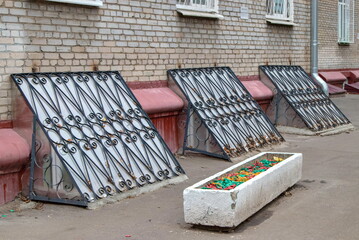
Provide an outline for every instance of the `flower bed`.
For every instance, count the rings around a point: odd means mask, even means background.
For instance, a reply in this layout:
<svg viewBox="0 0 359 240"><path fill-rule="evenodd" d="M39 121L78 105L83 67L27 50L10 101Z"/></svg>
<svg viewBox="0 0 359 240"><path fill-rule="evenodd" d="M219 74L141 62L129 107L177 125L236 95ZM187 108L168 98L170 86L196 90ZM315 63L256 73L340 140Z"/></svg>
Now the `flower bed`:
<svg viewBox="0 0 359 240"><path fill-rule="evenodd" d="M223 176L211 182L204 187L201 188L203 189L222 190L229 190L233 189L238 186L251 179L263 172L267 170L271 167L283 161L283 158L274 157L273 160L269 160L265 159L258 161L253 164L249 165L251 166L241 168L238 172L234 173L230 173Z"/></svg>
<svg viewBox="0 0 359 240"><path fill-rule="evenodd" d="M185 221L190 224L231 228L236 226L256 212L298 181L301 177L302 163L302 153L261 153L220 172L185 189L183 194L184 200L184 213Z"/></svg>

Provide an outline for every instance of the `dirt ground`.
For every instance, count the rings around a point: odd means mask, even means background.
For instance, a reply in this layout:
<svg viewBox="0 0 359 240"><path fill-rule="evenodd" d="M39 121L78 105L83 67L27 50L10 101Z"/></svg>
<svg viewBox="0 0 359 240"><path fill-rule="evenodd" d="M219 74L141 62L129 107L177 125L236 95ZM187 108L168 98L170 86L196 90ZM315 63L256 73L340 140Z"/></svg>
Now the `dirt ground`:
<svg viewBox="0 0 359 240"><path fill-rule="evenodd" d="M107 205L95 210L86 210L80 207L45 203L22 203L21 206L30 209L19 209L19 200L0 207L0 240L53 239L59 239L90 240L94 239L115 240L170 240L193 239L203 240L222 239L233 239L258 240L262 239L289 240L355 240L359 238L359 129L355 131L332 136L316 137L292 135L284 135L287 142L279 146L273 146L273 151L302 152L304 157L303 168L303 176L300 182L265 207L235 229L229 232L221 232L197 228L185 223L183 218L182 191L187 187L202 179L228 167L234 164L223 160L197 155L192 155L178 159L188 175L189 180L176 185L167 186L154 192L143 194L137 197L126 199L114 204ZM335 102L357 128L359 125L359 95L349 95L343 98L334 98Z"/></svg>

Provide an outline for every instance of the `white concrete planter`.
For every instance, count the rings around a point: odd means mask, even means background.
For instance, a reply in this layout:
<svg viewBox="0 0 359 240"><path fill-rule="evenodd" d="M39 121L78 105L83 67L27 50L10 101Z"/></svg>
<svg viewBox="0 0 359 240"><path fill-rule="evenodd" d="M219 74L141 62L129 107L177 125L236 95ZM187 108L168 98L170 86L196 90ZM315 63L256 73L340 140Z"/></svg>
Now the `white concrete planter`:
<svg viewBox="0 0 359 240"><path fill-rule="evenodd" d="M192 224L199 225L223 227L235 227L274 199L287 189L295 184L301 178L302 166L302 153L286 153L264 152L247 159L244 161L222 171L185 189L183 193L184 201L184 212L185 222ZM225 174L235 172L242 168L262 159L270 159L276 156L286 159L264 172L263 172L252 179L242 184L231 190L220 190L200 189L208 183Z"/></svg>

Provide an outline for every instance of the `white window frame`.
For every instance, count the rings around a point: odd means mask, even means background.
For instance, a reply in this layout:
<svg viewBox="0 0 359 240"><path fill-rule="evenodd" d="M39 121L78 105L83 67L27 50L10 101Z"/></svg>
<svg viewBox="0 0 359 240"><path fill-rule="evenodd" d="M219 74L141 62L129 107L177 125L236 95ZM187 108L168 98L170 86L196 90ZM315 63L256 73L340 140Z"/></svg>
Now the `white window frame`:
<svg viewBox="0 0 359 240"><path fill-rule="evenodd" d="M219 5L218 7L219 0L177 0L177 2L176 7L178 12L185 16L190 16L203 17L212 18L223 19L223 16L219 14Z"/></svg>
<svg viewBox="0 0 359 240"><path fill-rule="evenodd" d="M266 20L271 23L276 24L294 25L294 1L292 0L267 0L266 3Z"/></svg>
<svg viewBox="0 0 359 240"><path fill-rule="evenodd" d="M94 6L99 7L103 5L103 1L101 0L46 0L46 1L62 3L66 3L79 5Z"/></svg>
<svg viewBox="0 0 359 240"><path fill-rule="evenodd" d="M341 44L347 44L354 43L355 33L354 34L355 14L355 10L354 12L355 5L355 1L353 0L338 0L338 43Z"/></svg>

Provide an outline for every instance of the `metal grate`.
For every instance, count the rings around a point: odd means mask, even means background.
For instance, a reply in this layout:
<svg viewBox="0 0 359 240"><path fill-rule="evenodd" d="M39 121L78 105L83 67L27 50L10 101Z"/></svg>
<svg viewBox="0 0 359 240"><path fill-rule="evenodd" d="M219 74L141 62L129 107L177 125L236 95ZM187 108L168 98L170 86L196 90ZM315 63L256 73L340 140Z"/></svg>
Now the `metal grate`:
<svg viewBox="0 0 359 240"><path fill-rule="evenodd" d="M168 71L169 76L174 80L188 101L186 133L183 150L192 150L227 159L238 156L243 153L273 143L277 143L285 140L270 122L264 113L230 68L226 67L216 67L214 68L180 69L174 69Z"/></svg>
<svg viewBox="0 0 359 240"><path fill-rule="evenodd" d="M275 123L277 123L279 118L286 117L289 108L292 108L308 128L313 131L318 131L333 128L340 125L349 124L350 122L346 117L323 92L308 75L301 66L259 66L260 72L261 80L268 84L268 80L272 83L278 92L275 109L276 112ZM291 126L296 119L296 115L287 117L286 125ZM278 105L280 98L284 98L289 105L286 107ZM280 110L281 107L287 108L285 110Z"/></svg>
<svg viewBox="0 0 359 240"><path fill-rule="evenodd" d="M58 179L56 184L46 183L47 187L59 191L59 185L64 186L62 179L63 172L67 173L83 199L87 202L103 198L114 194L182 175L184 172L168 148L144 111L118 72L77 72L75 73L41 73L13 74L12 77L32 110L38 123L56 155L48 161L58 169L63 167L64 171L58 176L48 176L36 177L33 168L31 177L30 188L38 178L43 182L50 182L46 179ZM33 166L44 166L44 161L35 159L38 145L33 138L33 152L32 156ZM37 194L30 189L30 193L36 198ZM58 197L54 201L66 200L62 197ZM51 169L48 164L43 168Z"/></svg>

